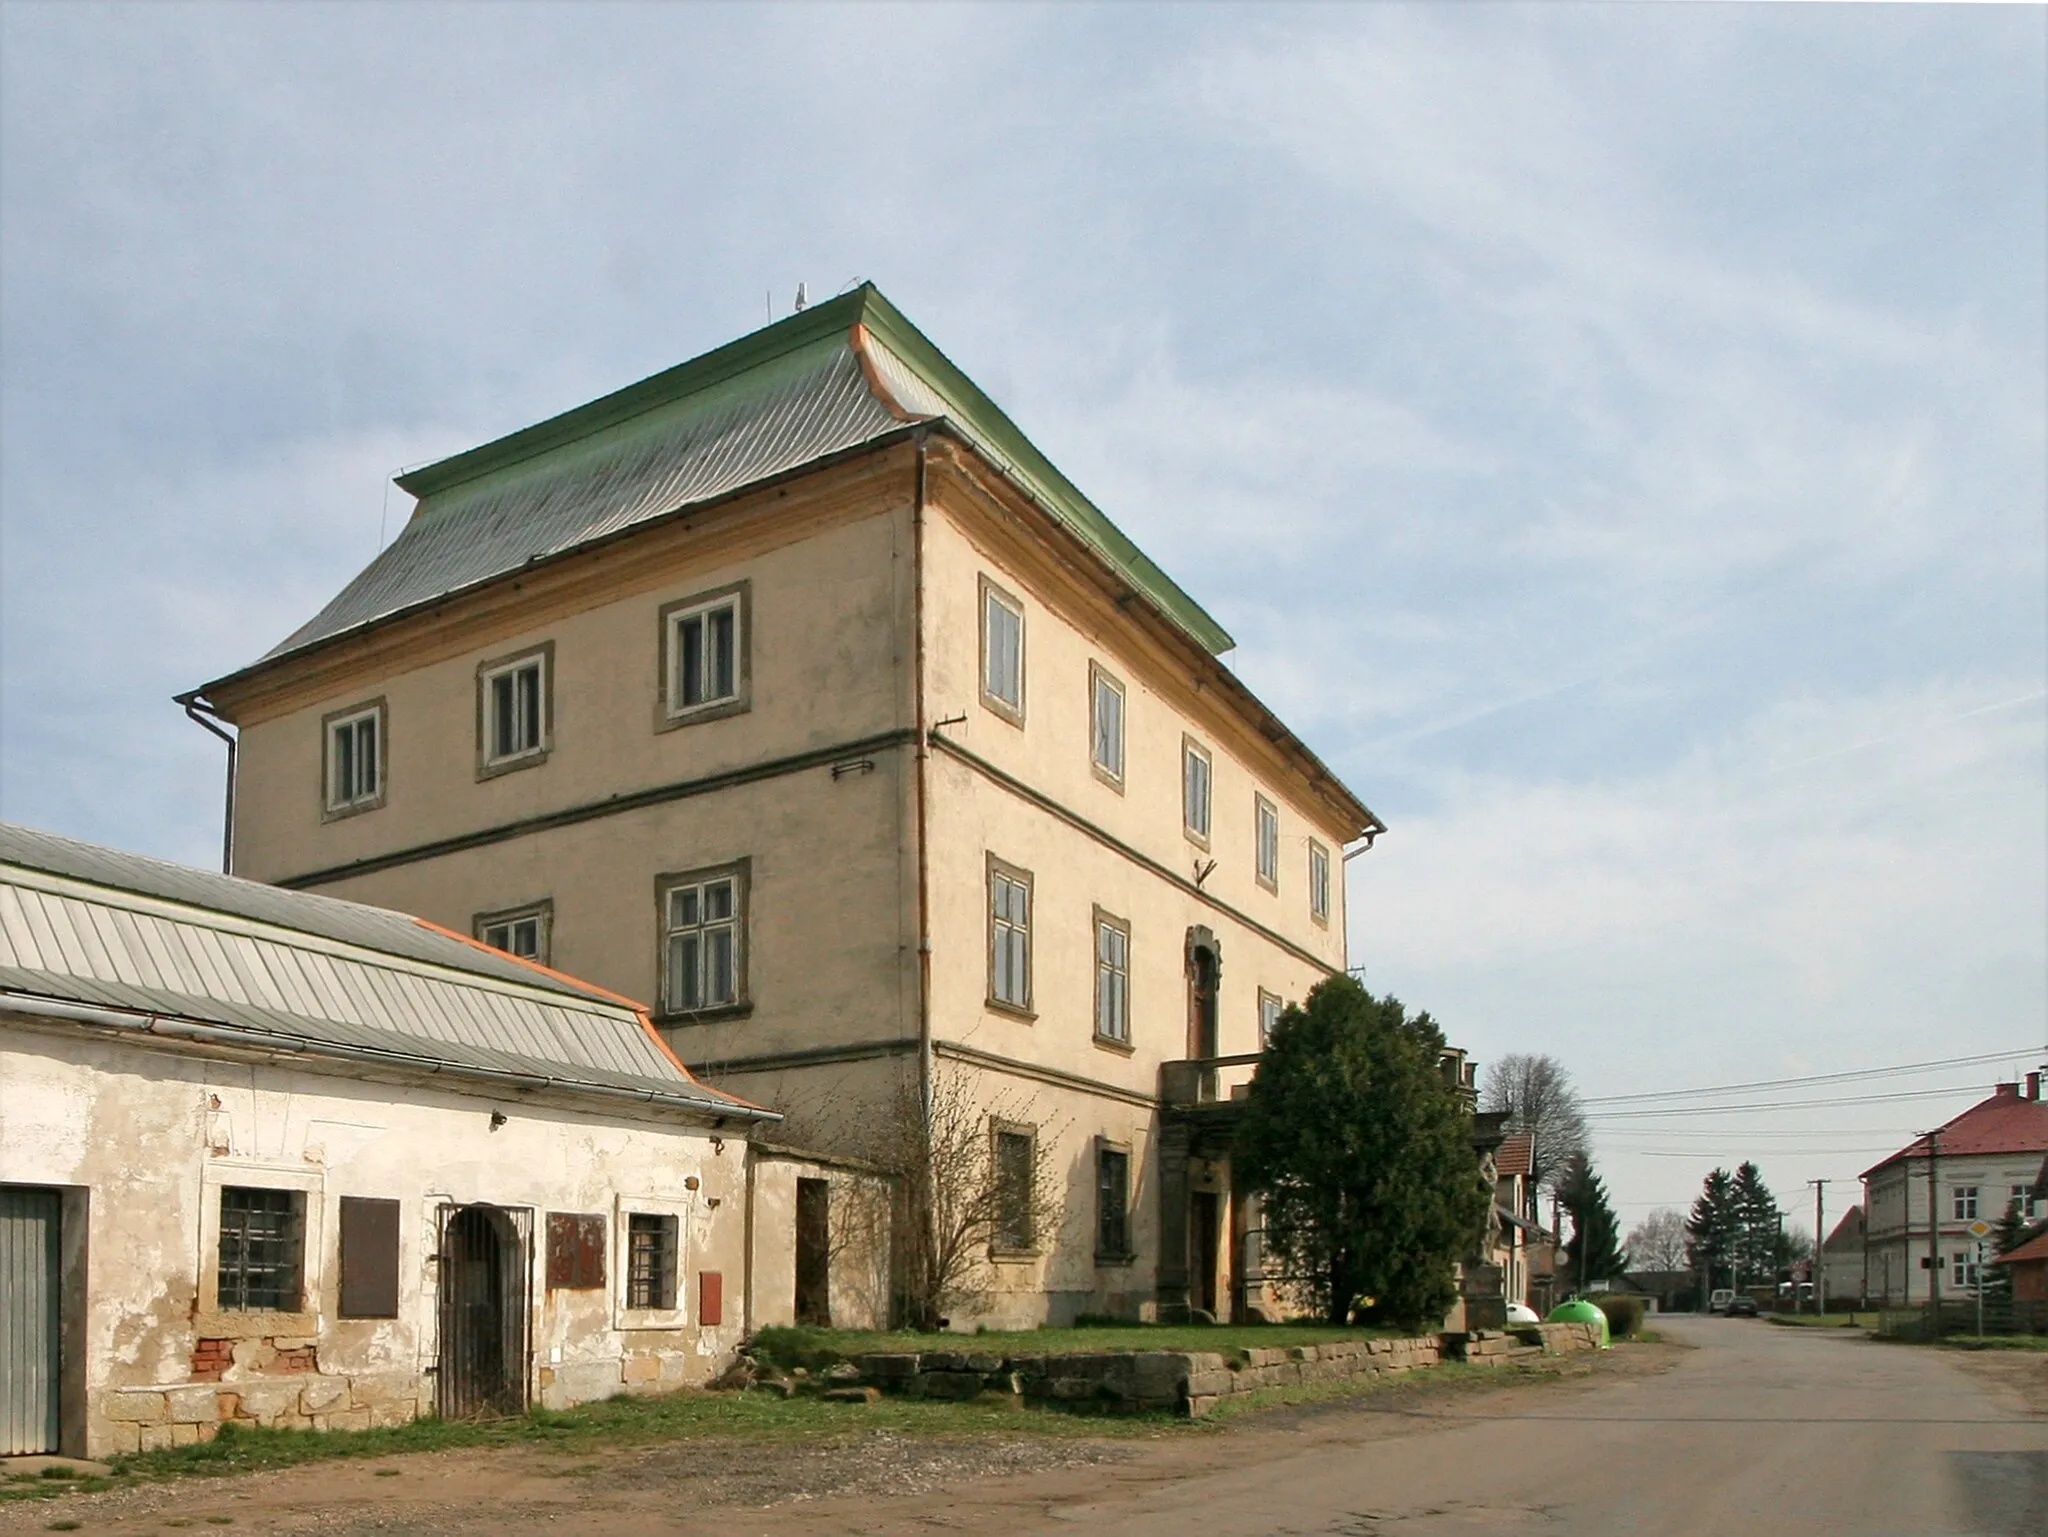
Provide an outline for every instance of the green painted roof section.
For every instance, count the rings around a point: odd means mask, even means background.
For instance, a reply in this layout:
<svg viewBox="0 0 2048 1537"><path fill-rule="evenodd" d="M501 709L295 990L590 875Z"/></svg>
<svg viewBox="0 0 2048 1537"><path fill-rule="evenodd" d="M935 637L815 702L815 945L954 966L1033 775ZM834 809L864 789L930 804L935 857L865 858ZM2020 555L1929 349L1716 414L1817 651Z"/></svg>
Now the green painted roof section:
<svg viewBox="0 0 2048 1537"><path fill-rule="evenodd" d="M482 479L501 485L545 459L551 472L593 439L615 442L643 418L681 401L758 388L782 365L810 363L861 324L918 387L898 390L899 404L917 416L943 419L1046 512L1093 549L1134 588L1214 655L1235 645L1227 631L1152 561L1030 441L1007 415L871 284L865 284L647 379L502 438L402 475L396 484L422 500L421 516L431 522L438 502Z"/></svg>

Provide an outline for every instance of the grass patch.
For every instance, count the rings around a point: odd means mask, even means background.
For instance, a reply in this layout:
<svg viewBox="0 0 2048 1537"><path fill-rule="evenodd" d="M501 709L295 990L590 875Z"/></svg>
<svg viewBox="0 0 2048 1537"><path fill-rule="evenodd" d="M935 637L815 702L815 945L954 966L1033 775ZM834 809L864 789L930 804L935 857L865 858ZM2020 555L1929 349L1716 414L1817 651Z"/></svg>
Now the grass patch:
<svg viewBox="0 0 2048 1537"><path fill-rule="evenodd" d="M2005 1350L2029 1352L2048 1352L2048 1336L2032 1335L1965 1335L1947 1334L1937 1342L1945 1348L1961 1350Z"/></svg>
<svg viewBox="0 0 2048 1537"><path fill-rule="evenodd" d="M1008 1356L1135 1351L1192 1351L1230 1354L1249 1348L1283 1348L1343 1340L1401 1337L1398 1330L1295 1323L1252 1325L1155 1325L1125 1323L976 1333L838 1330L814 1328L773 1327L761 1330L754 1341L755 1358L787 1369L800 1366L814 1370L860 1354L947 1351Z"/></svg>
<svg viewBox="0 0 2048 1537"><path fill-rule="evenodd" d="M233 1476L331 1460L376 1459L435 1451L516 1446L579 1459L613 1449L689 1438L724 1437L768 1443L825 1439L878 1429L939 1439L1026 1434L1093 1439L1149 1433L1185 1422L1162 1416L1093 1416L1034 1406L1018 1411L996 1404L887 1399L870 1406L835 1404L812 1398L686 1390L663 1396L617 1397L564 1411L536 1410L522 1417L478 1422L420 1419L403 1426L360 1431L313 1431L225 1428L212 1442L116 1458L114 1478L10 1484L0 1497L16 1497L20 1486L34 1498L113 1487L116 1482L196 1476ZM597 1465L584 1461L566 1472L585 1476ZM374 1477L396 1476L399 1469L379 1468Z"/></svg>

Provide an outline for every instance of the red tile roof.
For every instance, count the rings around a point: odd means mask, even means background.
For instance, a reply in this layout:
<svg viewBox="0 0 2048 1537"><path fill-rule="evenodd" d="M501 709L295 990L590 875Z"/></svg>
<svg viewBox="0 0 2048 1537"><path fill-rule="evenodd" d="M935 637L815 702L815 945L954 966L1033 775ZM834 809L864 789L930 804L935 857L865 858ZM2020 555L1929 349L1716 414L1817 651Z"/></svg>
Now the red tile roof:
<svg viewBox="0 0 2048 1537"><path fill-rule="evenodd" d="M1496 1173L1502 1177L1531 1175L1533 1166L1533 1135L1525 1132L1511 1134L1505 1138L1495 1156Z"/></svg>
<svg viewBox="0 0 2048 1537"><path fill-rule="evenodd" d="M2000 1263L2028 1262L2048 1260L2048 1231L2044 1231L2001 1257Z"/></svg>
<svg viewBox="0 0 2048 1537"><path fill-rule="evenodd" d="M1928 1157L1930 1138L1938 1138L1941 1158L2048 1151L2048 1101L2025 1099L2015 1084L1998 1084L1992 1096L1959 1115L1928 1136L1924 1136L1864 1172L1865 1179L1899 1160Z"/></svg>

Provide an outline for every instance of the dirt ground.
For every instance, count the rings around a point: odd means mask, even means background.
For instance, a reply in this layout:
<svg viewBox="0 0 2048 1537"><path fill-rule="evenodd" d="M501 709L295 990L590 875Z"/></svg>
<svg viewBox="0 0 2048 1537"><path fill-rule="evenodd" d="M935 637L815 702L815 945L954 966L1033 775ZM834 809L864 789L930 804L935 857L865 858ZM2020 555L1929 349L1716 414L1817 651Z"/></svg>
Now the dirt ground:
<svg viewBox="0 0 2048 1537"><path fill-rule="evenodd" d="M2048 1352L2012 1350L1948 1351L1949 1356L1973 1376L2016 1394L2033 1414L2048 1417Z"/></svg>
<svg viewBox="0 0 2048 1537"><path fill-rule="evenodd" d="M1546 1400L1664 1371L1684 1350L1675 1344L1651 1344L1553 1363L1553 1369L1500 1386L1468 1378L1455 1384L1418 1376L1356 1398L1254 1412L1211 1425L1165 1427L1093 1439L1023 1433L944 1439L856 1429L826 1439L786 1442L704 1438L568 1458L539 1449L511 1448L331 1462L233 1478L196 1478L0 1507L0 1533L50 1530L53 1520L78 1521L77 1531L131 1536L190 1528L357 1537L388 1531L474 1537L532 1530L609 1537L855 1533L960 1527L1027 1513L1056 1520L1061 1507L1098 1503L1110 1488L1132 1495L1177 1484L1224 1461L1258 1461L1265 1452L1422 1434L1442 1424L1516 1412L1536 1396Z"/></svg>

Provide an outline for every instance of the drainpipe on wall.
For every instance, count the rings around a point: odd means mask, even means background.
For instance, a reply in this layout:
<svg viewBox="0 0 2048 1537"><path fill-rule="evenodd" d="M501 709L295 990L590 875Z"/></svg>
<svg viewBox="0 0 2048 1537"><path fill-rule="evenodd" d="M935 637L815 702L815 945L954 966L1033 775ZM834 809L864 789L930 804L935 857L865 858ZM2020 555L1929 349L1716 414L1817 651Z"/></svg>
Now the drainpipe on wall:
<svg viewBox="0 0 2048 1537"><path fill-rule="evenodd" d="M226 743L226 775L221 868L224 874L232 874L235 799L238 756L238 739L214 723L223 718L201 703L197 692L174 697L189 718Z"/></svg>
<svg viewBox="0 0 2048 1537"><path fill-rule="evenodd" d="M915 458L912 518L913 523L912 580L914 645L915 781L917 858L918 1012L918 1064L920 1107L929 1133L933 1096L933 1049L930 999L932 968L929 908L929 875L927 826L928 774L930 754L930 730L927 719L924 615L924 549L927 482L927 435L921 426L914 436Z"/></svg>

